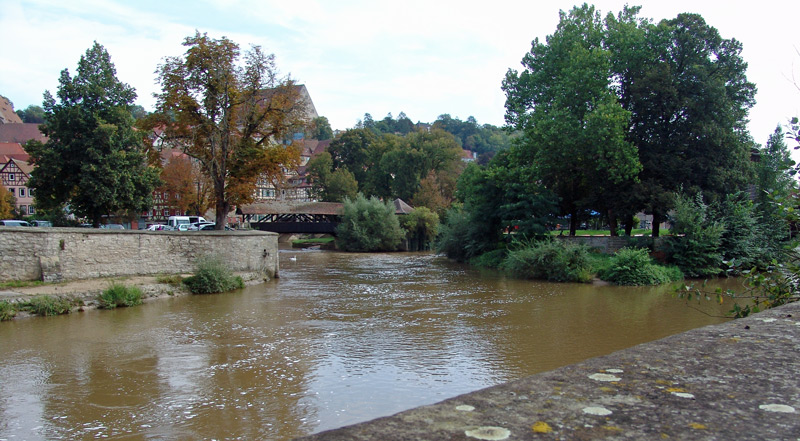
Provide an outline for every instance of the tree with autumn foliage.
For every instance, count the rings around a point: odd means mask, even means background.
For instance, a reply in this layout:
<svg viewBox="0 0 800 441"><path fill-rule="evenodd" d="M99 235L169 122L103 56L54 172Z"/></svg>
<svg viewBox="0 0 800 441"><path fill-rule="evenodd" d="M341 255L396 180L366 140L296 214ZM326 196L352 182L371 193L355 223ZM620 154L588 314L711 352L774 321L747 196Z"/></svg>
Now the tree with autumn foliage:
<svg viewBox="0 0 800 441"><path fill-rule="evenodd" d="M161 179L163 183L161 190L167 191L169 195L169 204L183 213L188 211L201 216L211 207L211 184L208 177L204 175L190 157L183 155L174 155L169 157L161 172Z"/></svg>
<svg viewBox="0 0 800 441"><path fill-rule="evenodd" d="M305 125L305 105L293 80L279 76L273 55L266 55L258 45L243 53L237 44L225 37L214 39L198 32L193 36L187 37L183 43L188 49L183 56L167 58L157 71L162 91L157 97L157 110L153 119L163 130L162 141L167 145L179 148L189 156L195 159L212 184L212 197L216 213L216 229L224 229L228 212L235 206L252 202L258 177L265 177L279 189L284 176L283 169L296 167L300 160L300 149L294 145L281 143Z"/></svg>
<svg viewBox="0 0 800 441"><path fill-rule="evenodd" d="M15 209L16 201L15 197L2 185L0 185L0 219L12 219L16 217L16 213Z"/></svg>

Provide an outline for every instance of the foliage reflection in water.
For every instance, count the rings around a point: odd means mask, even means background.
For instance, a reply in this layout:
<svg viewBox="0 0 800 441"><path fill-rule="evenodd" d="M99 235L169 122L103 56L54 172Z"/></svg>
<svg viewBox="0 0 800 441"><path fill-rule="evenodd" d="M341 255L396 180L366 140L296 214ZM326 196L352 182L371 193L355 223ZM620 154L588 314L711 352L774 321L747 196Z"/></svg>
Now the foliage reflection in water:
<svg viewBox="0 0 800 441"><path fill-rule="evenodd" d="M671 296L670 287L634 288L546 283L508 279L452 263L431 254L357 254L282 251L281 279L232 293L159 300L139 307L0 323L0 438L34 439L112 437L180 439L286 439L378 417L581 360L721 320L692 310ZM727 307L708 311L717 315Z"/></svg>

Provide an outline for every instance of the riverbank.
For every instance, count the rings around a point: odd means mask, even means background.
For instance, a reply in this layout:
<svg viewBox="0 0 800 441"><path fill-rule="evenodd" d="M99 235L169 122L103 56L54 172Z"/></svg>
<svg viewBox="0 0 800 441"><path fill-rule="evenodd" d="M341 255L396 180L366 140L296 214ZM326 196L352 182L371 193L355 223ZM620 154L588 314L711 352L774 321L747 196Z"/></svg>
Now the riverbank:
<svg viewBox="0 0 800 441"><path fill-rule="evenodd" d="M523 440L546 439L615 440L634 439L771 440L800 439L800 381L797 376L800 365L800 303L792 303L741 319L697 329L498 386L463 395L429 406L420 407L391 416L298 439L308 441L359 440Z"/></svg>
<svg viewBox="0 0 800 441"><path fill-rule="evenodd" d="M72 312L98 308L97 297L114 283L119 284L138 287L142 293L142 301L147 302L163 298L183 296L192 294L183 283L167 283L160 281L163 277L151 276L131 276L127 277L119 277L97 278L55 283L50 283L21 287L0 289L0 301L6 301L14 303L22 303L35 297L45 295L73 300L76 305ZM235 275L241 276L246 285L253 285L265 282L263 275L253 272L236 272ZM14 318L18 319L36 316L20 310ZM178 276L187 277L193 275L187 273Z"/></svg>

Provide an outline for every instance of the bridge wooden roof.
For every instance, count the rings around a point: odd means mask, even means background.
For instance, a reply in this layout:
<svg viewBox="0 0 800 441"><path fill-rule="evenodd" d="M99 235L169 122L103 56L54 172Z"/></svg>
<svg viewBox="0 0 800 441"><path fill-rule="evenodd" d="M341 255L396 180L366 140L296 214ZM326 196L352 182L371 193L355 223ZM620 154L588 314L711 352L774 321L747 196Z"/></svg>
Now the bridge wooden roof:
<svg viewBox="0 0 800 441"><path fill-rule="evenodd" d="M343 203L323 202L289 201L267 201L265 202L257 203L241 206L237 211L244 215L292 214L331 215L340 215L342 211Z"/></svg>

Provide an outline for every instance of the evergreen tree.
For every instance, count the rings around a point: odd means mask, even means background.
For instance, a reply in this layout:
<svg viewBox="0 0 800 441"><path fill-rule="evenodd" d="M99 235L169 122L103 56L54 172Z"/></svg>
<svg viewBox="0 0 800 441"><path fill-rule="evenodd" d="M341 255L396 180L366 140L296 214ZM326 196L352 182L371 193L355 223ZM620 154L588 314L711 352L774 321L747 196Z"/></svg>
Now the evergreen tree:
<svg viewBox="0 0 800 441"><path fill-rule="evenodd" d="M94 226L99 226L103 216L123 211L141 212L150 209L152 191L159 182L157 169L145 165L142 134L134 130L132 110L136 94L133 88L117 79L115 69L105 48L96 42L79 61L76 76L72 77L66 69L62 71L56 98L46 91L44 100L45 122L41 130L49 138L45 144L33 140L26 144L26 149L36 167L33 171L28 185L35 190L37 208L46 210L57 208L68 202L71 212L90 219Z"/></svg>

